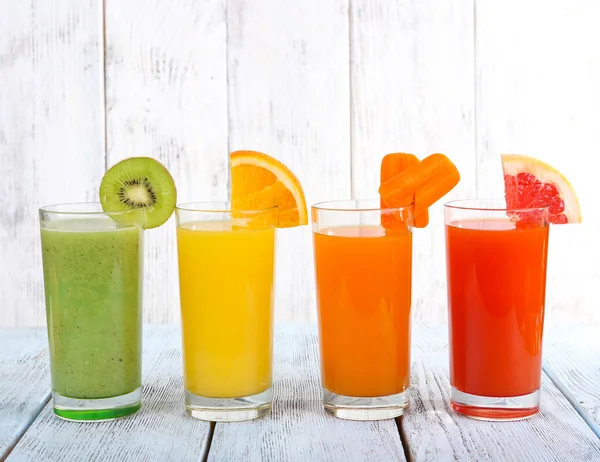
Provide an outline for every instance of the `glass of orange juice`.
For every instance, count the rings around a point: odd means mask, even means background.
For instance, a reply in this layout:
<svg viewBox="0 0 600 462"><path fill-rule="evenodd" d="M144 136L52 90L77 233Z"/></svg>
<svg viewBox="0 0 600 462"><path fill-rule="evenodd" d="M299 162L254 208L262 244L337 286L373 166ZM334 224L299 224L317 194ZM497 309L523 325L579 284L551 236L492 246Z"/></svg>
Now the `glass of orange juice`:
<svg viewBox="0 0 600 462"><path fill-rule="evenodd" d="M192 417L213 421L236 421L256 418L270 411L272 400L273 283L274 277L275 229L278 215L276 207L256 211L232 210L228 202L185 203L176 207L181 312L186 412Z"/></svg>
<svg viewBox="0 0 600 462"><path fill-rule="evenodd" d="M451 406L456 412L478 419L493 420L517 420L535 415L539 409L546 279L549 227L549 209L545 206L535 208L507 210L504 200L465 200L445 203L446 242L449 318Z"/></svg>
<svg viewBox="0 0 600 462"><path fill-rule="evenodd" d="M322 382L324 408L328 413L340 418L356 420L376 420L396 417L404 413L409 403L408 390L410 382L410 337L413 205L382 210L378 199L323 202L312 206L312 214Z"/></svg>

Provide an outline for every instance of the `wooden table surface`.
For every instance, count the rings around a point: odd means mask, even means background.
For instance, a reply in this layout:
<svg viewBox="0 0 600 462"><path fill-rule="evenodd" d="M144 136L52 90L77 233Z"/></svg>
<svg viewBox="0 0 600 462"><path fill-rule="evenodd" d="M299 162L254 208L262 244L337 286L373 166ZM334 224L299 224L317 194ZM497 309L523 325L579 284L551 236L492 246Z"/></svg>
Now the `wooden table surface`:
<svg viewBox="0 0 600 462"><path fill-rule="evenodd" d="M321 404L316 326L310 325L278 325L276 329L274 376L275 399L272 412L264 418L241 423L213 424L186 417L184 409L180 332L176 326L145 326L143 410L128 418L105 423L73 423L56 418L51 410L46 335L43 329L0 330L0 461L101 461L108 460L205 461L303 461L432 460L568 461L600 460L600 347L598 326L548 326L545 333L541 412L529 420L499 423L477 421L456 415L449 409L447 326L415 325L413 329L411 408L402 419L373 422L344 421L325 414Z"/></svg>

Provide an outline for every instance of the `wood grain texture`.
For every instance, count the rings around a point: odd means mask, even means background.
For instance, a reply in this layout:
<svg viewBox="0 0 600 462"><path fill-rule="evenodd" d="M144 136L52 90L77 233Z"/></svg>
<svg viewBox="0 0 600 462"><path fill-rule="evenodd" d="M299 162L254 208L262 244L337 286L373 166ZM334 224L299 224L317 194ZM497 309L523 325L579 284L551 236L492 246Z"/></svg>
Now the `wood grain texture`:
<svg viewBox="0 0 600 462"><path fill-rule="evenodd" d="M553 461L576 460L600 460L600 441L552 382L544 374L542 382L541 408L539 414L529 419L516 422L483 422L460 416L451 411L449 404L450 394L447 326L429 327L417 324L414 328L413 343L411 397L411 410L404 416L401 424L407 439L411 455L416 460L476 460Z"/></svg>
<svg viewBox="0 0 600 462"><path fill-rule="evenodd" d="M600 325L563 324L551 326L546 328L544 344L544 369L553 380L572 401L600 438L600 364L598 360L600 356L600 346L598 339L600 332Z"/></svg>
<svg viewBox="0 0 600 462"><path fill-rule="evenodd" d="M26 430L47 402L50 396L50 380L47 353L47 342L45 330L39 329L0 330L0 460L4 460L11 447Z"/></svg>
<svg viewBox="0 0 600 462"><path fill-rule="evenodd" d="M541 413L526 421L498 423L476 421L458 416L449 410L447 327L416 324L413 330L413 346L411 408L401 422L412 460L600 460L600 442L551 381L543 376ZM208 460L404 460L404 454L394 422L355 422L339 420L325 414L321 406L317 339L315 325L277 325L275 348L275 403L271 415L251 422L217 424ZM80 424L62 421L53 415L49 404L10 453L8 460L200 460L206 451L209 424L186 417L184 413L180 332L176 326L145 326L144 345L144 406L136 416L112 422ZM49 385L45 333L40 329L0 330L0 458L16 437L25 430L47 398ZM547 327L544 344L545 369L552 373L594 420L598 422L597 326L563 325Z"/></svg>
<svg viewBox="0 0 600 462"><path fill-rule="evenodd" d="M0 326L43 325L44 319L42 269L39 236L38 207L49 204L95 200L104 165L104 132L102 48L102 0L13 2L9 0L0 0L0 126L0 301Z"/></svg>
<svg viewBox="0 0 600 462"><path fill-rule="evenodd" d="M445 153L455 162L462 176L459 186L443 199L473 196L475 192L474 101L473 0L458 0L443 2L432 0L408 0L393 2L383 2L375 0L351 0L351 86L352 108L352 188L355 197L377 197L381 157L390 152L410 152L421 158L436 152ZM416 229L414 235L413 294L413 320L446 320L446 302L443 215L441 201L430 209L430 225L425 229Z"/></svg>
<svg viewBox="0 0 600 462"><path fill-rule="evenodd" d="M600 259L600 243L594 238L600 231L600 210L597 205L597 182L594 178L600 165L596 152L600 143L600 47L600 30L597 26L600 20L600 3L586 0L561 1L511 0L501 2L478 0L476 11L476 52L477 74L476 96L477 130L477 193L479 197L503 196L500 153L528 154L544 160L564 173L576 189L581 204L584 224L580 226L552 227L548 272L548 321L560 322L573 320L599 322L600 314L593 304L600 296L596 272L590 264Z"/></svg>
<svg viewBox="0 0 600 462"><path fill-rule="evenodd" d="M600 312L592 305L600 296L591 262L600 260L600 212L595 203L600 119L600 3L588 0L449 0L404 0L393 2L350 0L280 2L276 0L141 0L23 1L0 0L0 263L0 326L43 325L44 315L37 207L51 203L94 200L105 166L132 155L152 155L166 164L177 181L180 202L226 198L228 189L227 151L244 148L262 150L286 162L303 182L309 203L323 200L376 195L380 158L387 152L402 150L424 156L437 150L449 154L461 170L462 182L446 199L503 195L499 154L507 151L539 156L565 173L576 189L582 205L584 225L552 228L548 276L548 322L600 322ZM311 234L307 227L280 231L277 263L276 316L279 321L312 321L316 320ZM414 232L414 320L444 321L446 317L442 204L432 207L430 227ZM146 234L145 321L176 322L179 317L174 221Z"/></svg>
<svg viewBox="0 0 600 462"><path fill-rule="evenodd" d="M406 460L397 427L392 420L376 422L361 422L341 420L328 415L323 410L319 373L317 332L314 325L285 325L277 326L274 357L274 408L268 416L254 421L216 425L208 460L283 461L381 461Z"/></svg>
<svg viewBox="0 0 600 462"><path fill-rule="evenodd" d="M226 44L225 0L209 0L200 2L192 0L163 1L159 0L106 0L106 73L107 153L109 166L124 158L135 156L149 156L160 160L173 175L178 189L178 203L228 199ZM179 321L179 303L175 224L173 216L168 223L157 229L146 231L144 320L156 323Z"/></svg>
<svg viewBox="0 0 600 462"><path fill-rule="evenodd" d="M8 461L34 460L39 461L126 460L162 460L192 461L201 460L207 446L210 423L189 418L185 415L180 335L179 329L172 326L145 326L144 341L143 388L142 409L136 414L127 418L109 422L91 423L75 423L62 420L53 415L50 403L43 411L11 453Z"/></svg>
<svg viewBox="0 0 600 462"><path fill-rule="evenodd" d="M350 194L350 170L348 0L282 2L277 0L229 0L228 5L228 61L229 139L230 150L253 149L273 155L291 168L303 185L309 204L319 201L348 198ZM278 230L275 303L277 321L311 321L316 319L312 245L310 227Z"/></svg>

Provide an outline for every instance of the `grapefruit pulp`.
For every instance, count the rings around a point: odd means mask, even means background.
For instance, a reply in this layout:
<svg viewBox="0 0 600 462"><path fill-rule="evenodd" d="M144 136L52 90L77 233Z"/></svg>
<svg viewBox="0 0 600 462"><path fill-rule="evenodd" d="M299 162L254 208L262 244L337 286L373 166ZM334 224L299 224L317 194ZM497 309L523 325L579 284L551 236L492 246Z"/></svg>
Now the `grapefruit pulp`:
<svg viewBox="0 0 600 462"><path fill-rule="evenodd" d="M504 177L506 205L508 209L522 209L549 206L549 221L554 224L581 223L581 216L580 207L574 190L566 178L558 171L549 165L535 158L529 156L512 154L503 154L502 159L502 165Z"/></svg>

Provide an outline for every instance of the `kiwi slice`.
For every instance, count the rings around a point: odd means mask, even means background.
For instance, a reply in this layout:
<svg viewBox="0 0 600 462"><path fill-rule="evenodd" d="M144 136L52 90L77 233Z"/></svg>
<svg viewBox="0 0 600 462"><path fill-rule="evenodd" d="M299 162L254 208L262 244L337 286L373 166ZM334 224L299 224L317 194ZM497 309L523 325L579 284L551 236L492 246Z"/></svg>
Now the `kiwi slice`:
<svg viewBox="0 0 600 462"><path fill-rule="evenodd" d="M157 160L146 157L132 157L119 162L106 171L100 186L100 201L105 212L114 212L138 209L144 209L143 228L148 229L160 226L166 222L173 212L176 204L177 194L174 181L168 170Z"/></svg>

